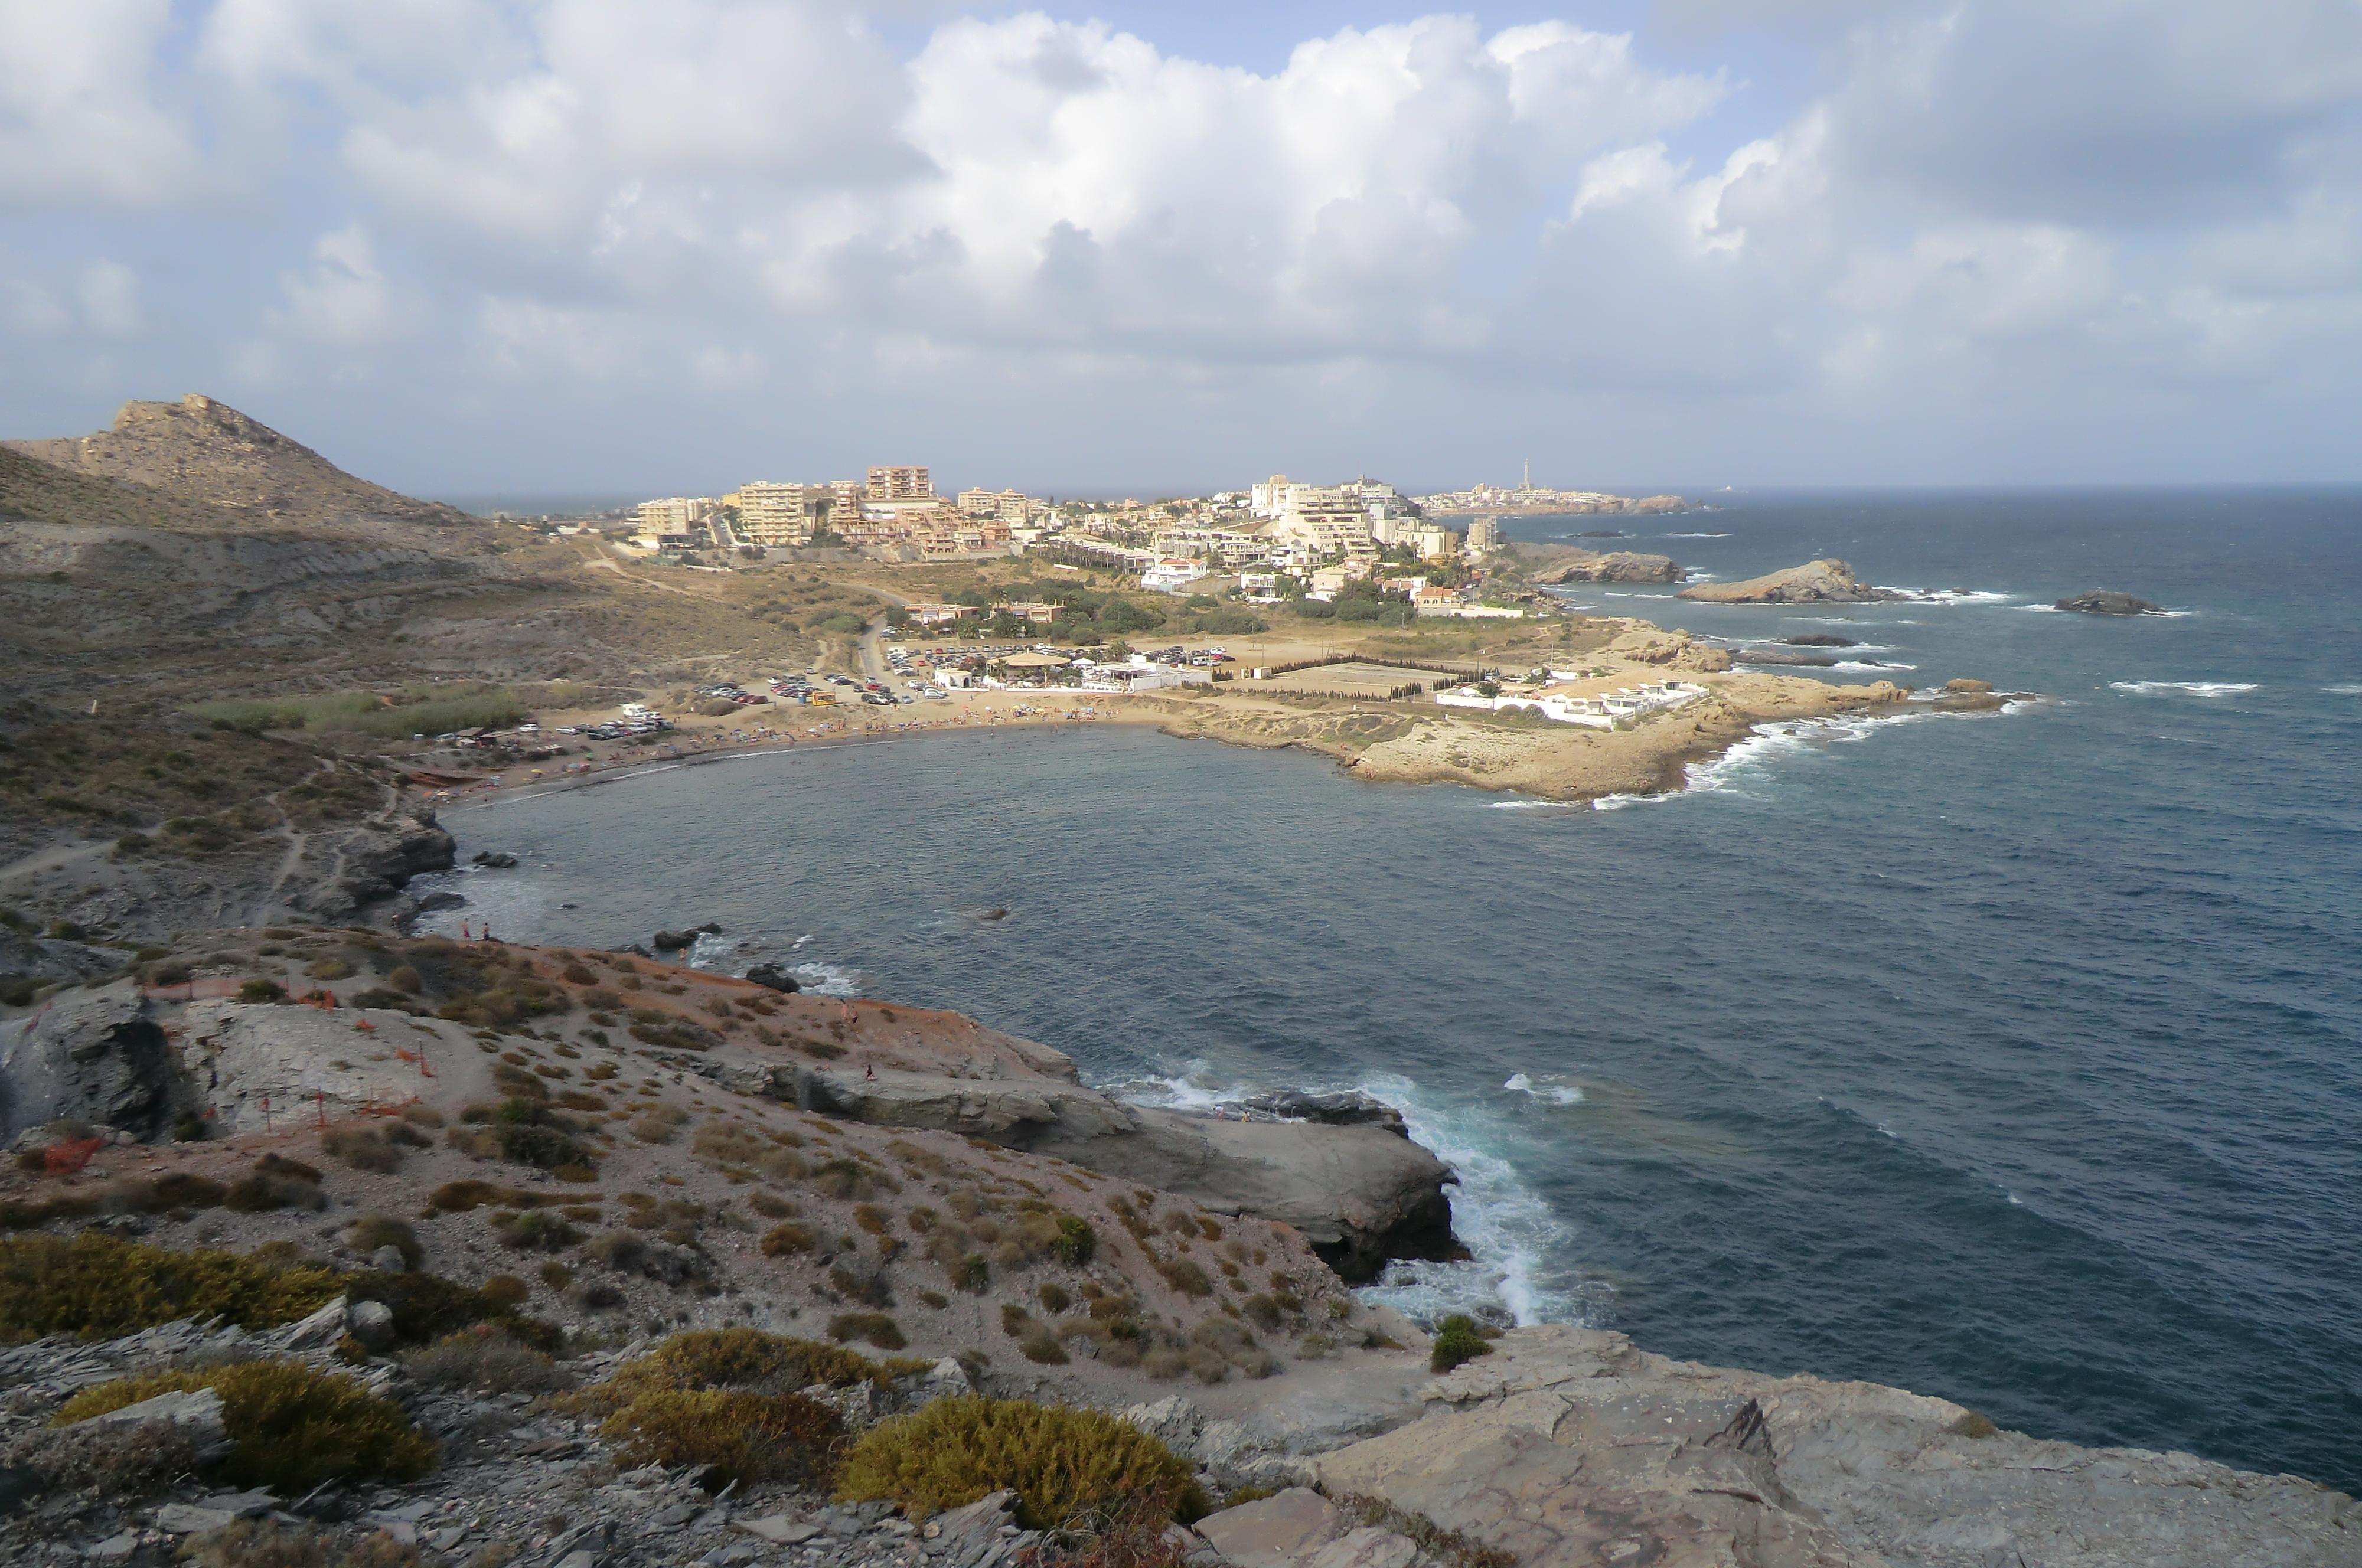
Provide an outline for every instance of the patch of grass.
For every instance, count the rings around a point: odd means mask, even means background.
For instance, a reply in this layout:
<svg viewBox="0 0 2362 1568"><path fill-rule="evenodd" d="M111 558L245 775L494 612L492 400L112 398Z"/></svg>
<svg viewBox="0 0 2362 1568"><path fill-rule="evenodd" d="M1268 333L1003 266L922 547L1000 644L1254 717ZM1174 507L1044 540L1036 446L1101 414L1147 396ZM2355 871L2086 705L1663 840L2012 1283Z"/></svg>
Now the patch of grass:
<svg viewBox="0 0 2362 1568"><path fill-rule="evenodd" d="M891 1500L920 1515L957 1507L1003 1487L1016 1492L1018 1521L1030 1529L1086 1529L1135 1503L1144 1505L1161 1519L1195 1518L1206 1506L1189 1465L1155 1439L1107 1413L977 1397L937 1400L914 1414L885 1421L863 1435L845 1454L837 1492L844 1501Z"/></svg>
<svg viewBox="0 0 2362 1568"><path fill-rule="evenodd" d="M1174 1287L1188 1296L1201 1297L1210 1295L1213 1287L1203 1268L1194 1262L1187 1259L1159 1261L1155 1265L1159 1274Z"/></svg>
<svg viewBox="0 0 2362 1568"><path fill-rule="evenodd" d="M324 1373L292 1361L254 1361L197 1371L166 1372L115 1380L78 1393L61 1408L52 1424L62 1426L167 1393L213 1388L223 1399L225 1431L236 1447L221 1467L222 1478L237 1485L263 1485L289 1495L302 1494L327 1480L414 1479L435 1466L436 1447L411 1426L397 1405L370 1393L348 1375Z"/></svg>
<svg viewBox="0 0 2362 1568"><path fill-rule="evenodd" d="M759 1245L765 1256L778 1257L799 1255L811 1253L816 1247L818 1239L812 1229L805 1225L790 1222L778 1225L765 1234Z"/></svg>

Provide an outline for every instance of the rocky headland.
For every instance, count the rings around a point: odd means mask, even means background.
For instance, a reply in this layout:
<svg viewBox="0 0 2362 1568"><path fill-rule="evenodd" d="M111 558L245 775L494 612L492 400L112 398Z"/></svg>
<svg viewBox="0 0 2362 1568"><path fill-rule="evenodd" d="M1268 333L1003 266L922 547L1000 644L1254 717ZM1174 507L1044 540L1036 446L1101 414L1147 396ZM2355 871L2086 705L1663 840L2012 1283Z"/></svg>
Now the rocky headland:
<svg viewBox="0 0 2362 1568"><path fill-rule="evenodd" d="M1827 558L1738 582L1693 584L1681 590L1676 597L1707 602L1762 604L1820 603L1857 603L1901 601L1907 595L1860 582L1846 561Z"/></svg>

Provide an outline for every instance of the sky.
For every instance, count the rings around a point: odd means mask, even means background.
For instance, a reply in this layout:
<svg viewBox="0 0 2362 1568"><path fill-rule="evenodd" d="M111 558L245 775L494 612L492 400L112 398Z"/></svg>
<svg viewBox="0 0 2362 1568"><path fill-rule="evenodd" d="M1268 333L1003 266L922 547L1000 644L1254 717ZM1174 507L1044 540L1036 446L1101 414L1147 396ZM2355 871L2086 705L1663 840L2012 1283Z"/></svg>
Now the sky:
<svg viewBox="0 0 2362 1568"><path fill-rule="evenodd" d="M1418 489L1514 478L1586 488L2362 481L2362 4L2355 0L1526 0L1462 12L1343 0L967 6L921 0L0 0L0 434L56 436L103 427L123 400L209 392L376 480L425 494L716 493L746 480L850 478L872 463L927 462L944 487L1016 485L1041 493L1167 493L1366 473Z"/></svg>

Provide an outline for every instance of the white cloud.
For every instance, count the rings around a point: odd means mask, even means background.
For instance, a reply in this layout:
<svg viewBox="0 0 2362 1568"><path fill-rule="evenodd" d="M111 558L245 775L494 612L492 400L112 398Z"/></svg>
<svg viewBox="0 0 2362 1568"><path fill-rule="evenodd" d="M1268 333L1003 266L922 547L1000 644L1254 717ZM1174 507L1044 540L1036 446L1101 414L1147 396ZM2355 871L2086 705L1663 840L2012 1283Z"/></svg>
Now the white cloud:
<svg viewBox="0 0 2362 1568"><path fill-rule="evenodd" d="M2347 0L2229 8L2213 0L1667 1L1697 68L1670 66L1650 40L1549 21L1489 32L1452 14L1307 39L1264 72L1187 59L1104 25L1025 14L873 28L859 0L419 0L367 7L324 0L98 0L65 7L0 0L0 325L65 357L112 333L134 357L170 322L253 378L384 372L381 386L447 388L441 404L657 382L690 414L783 424L751 391L799 402L799 429L991 423L957 388L988 386L1003 434L1049 462L1153 398L1177 439L1231 443L1287 429L1392 430L1375 444L1445 467L1446 431L1559 419L1580 400L1683 454L1751 398L1847 422L1996 398L2073 422L2134 404L2166 442L2165 388L2194 427L2244 388L2339 374L2362 331L2362 10ZM145 250L112 232L44 238L41 216L67 204L153 213ZM1807 88L1761 86L1750 40L1770 31L1826 72ZM197 237L184 205L238 222L204 270L156 265ZM1082 426L1029 429L1010 411L1056 403ZM1830 438L1816 456L1841 469L1862 444Z"/></svg>
<svg viewBox="0 0 2362 1568"><path fill-rule="evenodd" d="M61 206L146 205L182 199L200 179L199 152L177 94L159 87L156 58L172 26L169 0L73 0L70 5L34 0L0 0L0 200Z"/></svg>
<svg viewBox="0 0 2362 1568"><path fill-rule="evenodd" d="M361 349L384 342L397 328L401 313L392 286L380 265L370 235L362 226L355 225L323 235L315 244L310 271L282 274L281 282L286 304L274 317L274 324L313 344L335 349Z"/></svg>

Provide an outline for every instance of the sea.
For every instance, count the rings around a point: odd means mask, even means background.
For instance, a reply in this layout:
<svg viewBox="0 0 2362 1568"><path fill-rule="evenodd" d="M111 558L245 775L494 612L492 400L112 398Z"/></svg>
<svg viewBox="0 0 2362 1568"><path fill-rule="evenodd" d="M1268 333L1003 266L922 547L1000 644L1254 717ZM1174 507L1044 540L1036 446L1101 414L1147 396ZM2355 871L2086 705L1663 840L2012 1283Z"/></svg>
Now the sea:
<svg viewBox="0 0 2362 1568"><path fill-rule="evenodd" d="M1089 1081L1149 1104L1203 1105L1257 1088L1361 1088L1392 1102L1457 1175L1452 1214L1469 1262L1398 1265L1370 1293L1427 1318L1449 1310L1611 1328L1667 1356L1895 1385L1961 1402L2005 1427L2082 1443L2173 1449L2362 1492L2362 491L2289 490L1886 494L1722 493L1665 519L1517 518L1510 536L1665 553L1720 581L1834 555L1907 602L1790 608L1689 604L1652 588L1575 588L1572 605L1682 626L1745 652L1797 635L1848 638L1820 679L1932 684L1970 676L2031 697L1997 714L1910 713L1768 726L1667 794L1573 808L1457 787L1366 784L1317 756L1175 740L1131 727L976 733L652 769L598 787L447 813L462 851L507 850L520 866L421 880L468 899L427 925L491 921L502 938L620 946L664 927L718 921L695 958L718 969L777 960L816 988L953 1009L1070 1052ZM2134 619L2057 612L2054 600L2092 587L2129 590L2166 611Z"/></svg>

